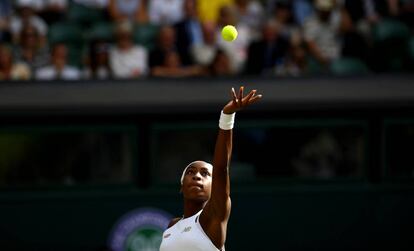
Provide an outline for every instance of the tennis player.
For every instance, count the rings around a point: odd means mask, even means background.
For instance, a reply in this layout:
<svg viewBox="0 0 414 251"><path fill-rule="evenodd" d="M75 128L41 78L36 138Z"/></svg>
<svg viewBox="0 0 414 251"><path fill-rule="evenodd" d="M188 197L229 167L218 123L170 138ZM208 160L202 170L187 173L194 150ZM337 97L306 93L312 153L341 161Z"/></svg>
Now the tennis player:
<svg viewBox="0 0 414 251"><path fill-rule="evenodd" d="M227 229L227 225L231 209L229 170L229 166L232 150L232 130L234 123L235 113L254 103L260 99L263 95L256 95L256 90L252 90L247 96L243 95L244 87L241 87L237 95L233 87L231 93L232 99L222 110L219 122L219 130L214 153L213 165L203 161L195 161L189 164L183 171L181 178L181 189L184 199L184 211L182 217L173 219L163 234L160 251L224 251Z"/></svg>

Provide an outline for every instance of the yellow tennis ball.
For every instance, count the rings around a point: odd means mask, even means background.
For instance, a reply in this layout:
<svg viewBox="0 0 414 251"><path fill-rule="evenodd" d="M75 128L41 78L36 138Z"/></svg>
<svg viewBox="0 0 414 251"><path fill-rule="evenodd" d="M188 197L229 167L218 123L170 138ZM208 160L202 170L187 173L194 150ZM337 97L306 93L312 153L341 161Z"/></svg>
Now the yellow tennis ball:
<svg viewBox="0 0 414 251"><path fill-rule="evenodd" d="M238 33L235 27L231 25L226 25L222 30L221 34L223 39L230 42L235 40L237 38L238 34Z"/></svg>

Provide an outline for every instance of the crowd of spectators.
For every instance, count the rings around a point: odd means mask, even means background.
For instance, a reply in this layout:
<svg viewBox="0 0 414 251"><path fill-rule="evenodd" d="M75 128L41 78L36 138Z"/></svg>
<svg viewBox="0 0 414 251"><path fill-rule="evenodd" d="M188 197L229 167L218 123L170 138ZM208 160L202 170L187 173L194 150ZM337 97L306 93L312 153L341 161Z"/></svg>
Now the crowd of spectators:
<svg viewBox="0 0 414 251"><path fill-rule="evenodd" d="M412 71L414 58L414 0L261 0L13 0L1 0L0 5L0 80L40 80L117 79L140 78L150 76L160 77L225 76L245 74L263 76L296 76L331 73L337 74L397 71ZM221 28L228 24L237 26L238 38L233 42L225 42L220 35Z"/></svg>

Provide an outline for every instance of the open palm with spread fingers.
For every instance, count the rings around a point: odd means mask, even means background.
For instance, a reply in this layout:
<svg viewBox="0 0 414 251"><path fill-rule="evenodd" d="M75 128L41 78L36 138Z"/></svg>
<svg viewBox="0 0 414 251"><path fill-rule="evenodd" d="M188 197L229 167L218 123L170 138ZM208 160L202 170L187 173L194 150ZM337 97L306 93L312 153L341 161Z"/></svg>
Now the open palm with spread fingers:
<svg viewBox="0 0 414 251"><path fill-rule="evenodd" d="M244 96L244 86L241 86L237 95L233 87L231 90L231 94L232 100L223 108L223 112L226 114L231 114L235 112L239 111L252 104L256 102L262 98L261 94L257 95L255 90L250 91L247 96Z"/></svg>

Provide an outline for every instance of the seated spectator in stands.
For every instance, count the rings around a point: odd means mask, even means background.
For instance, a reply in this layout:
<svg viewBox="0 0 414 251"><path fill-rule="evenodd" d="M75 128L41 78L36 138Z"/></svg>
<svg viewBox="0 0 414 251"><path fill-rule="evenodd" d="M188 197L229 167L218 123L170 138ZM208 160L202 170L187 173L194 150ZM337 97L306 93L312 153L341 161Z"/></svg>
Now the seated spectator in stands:
<svg viewBox="0 0 414 251"><path fill-rule="evenodd" d="M371 38L371 24L376 18L373 7L375 6L368 4L373 3L372 0L361 1L357 1L345 0L343 7L341 11L342 27L342 47L341 56L345 57L349 57L358 58L364 61L368 61L368 50L369 52L368 43Z"/></svg>
<svg viewBox="0 0 414 251"><path fill-rule="evenodd" d="M252 74L269 75L274 74L275 68L280 66L283 64L286 54L287 49L289 45L288 41L280 35L280 25L276 21L272 20L268 20L265 24L262 29L262 39L258 41L251 43L248 50L248 58L245 71L248 74Z"/></svg>
<svg viewBox="0 0 414 251"><path fill-rule="evenodd" d="M75 3L86 6L86 7L98 9L105 9L107 8L109 4L109 0L73 0Z"/></svg>
<svg viewBox="0 0 414 251"><path fill-rule="evenodd" d="M87 66L84 73L84 77L87 79L107 79L112 78L112 72L110 68L109 61L109 46L106 42L98 40L94 40L96 41L92 41L89 47L89 55L87 61Z"/></svg>
<svg viewBox="0 0 414 251"><path fill-rule="evenodd" d="M109 14L113 21L117 22L124 21L128 21L132 22L141 23L147 22L148 19L146 1L144 0L109 0L108 10Z"/></svg>
<svg viewBox="0 0 414 251"><path fill-rule="evenodd" d="M193 63L190 53L191 48L195 46L203 44L203 37L202 28L200 23L197 17L196 0L184 0L183 7L185 15L185 18L174 26L176 34L176 46L181 58L184 65L189 65Z"/></svg>
<svg viewBox="0 0 414 251"><path fill-rule="evenodd" d="M310 0L294 0L296 1L292 1L292 10L295 21L298 25L302 27L307 19L312 15L314 10L312 5L312 1Z"/></svg>
<svg viewBox="0 0 414 251"><path fill-rule="evenodd" d="M200 22L204 23L205 22L211 22L215 23L218 21L220 9L224 6L231 5L234 3L234 0L197 0L198 11L199 15Z"/></svg>
<svg viewBox="0 0 414 251"><path fill-rule="evenodd" d="M412 29L410 30L414 30L414 1L405 1L402 4L401 8L400 6L400 19L405 23Z"/></svg>
<svg viewBox="0 0 414 251"><path fill-rule="evenodd" d="M231 68L230 60L226 53L225 52L221 50L217 50L213 60L209 67L209 75L212 76L229 76L234 74L234 73Z"/></svg>
<svg viewBox="0 0 414 251"><path fill-rule="evenodd" d="M302 36L300 35L301 33L300 28L295 22L293 16L292 10L292 6L291 2L285 1L280 1L282 2L278 2L275 4L274 11L272 17L276 22L280 24L280 32L279 30L280 35L284 37L288 40L290 41L292 37L298 36Z"/></svg>
<svg viewBox="0 0 414 251"><path fill-rule="evenodd" d="M42 45L37 30L33 26L27 25L22 28L20 35L19 43L14 52L14 56L17 61L23 62L27 64L30 68L32 72L35 72L38 68L46 66L49 62L49 51L47 47Z"/></svg>
<svg viewBox="0 0 414 251"><path fill-rule="evenodd" d="M249 28L245 25L238 22L236 14L236 10L231 6L225 6L220 9L219 20L216 32L217 41L219 48L223 49L227 54L231 61L232 70L236 73L238 73L242 71L247 58L247 47L251 40L251 34ZM226 25L233 25L237 27L238 32L238 36L236 40L230 43L222 39L221 34L221 29Z"/></svg>
<svg viewBox="0 0 414 251"><path fill-rule="evenodd" d="M374 0L375 12L378 14L379 18L396 18L399 16L400 12L400 2L403 2L399 0Z"/></svg>
<svg viewBox="0 0 414 251"><path fill-rule="evenodd" d="M343 4L343 8L349 16L351 22L353 27L360 32L366 35L370 35L370 25L376 23L379 18L378 14L376 13L374 0L365 0L359 1L345 0Z"/></svg>
<svg viewBox="0 0 414 251"><path fill-rule="evenodd" d="M17 15L12 16L10 23L10 27L14 43L18 43L19 36L21 31L25 25L30 25L36 28L42 45L46 44L46 38L48 27L46 23L39 17L35 14L35 10L39 2L35 0L17 0Z"/></svg>
<svg viewBox="0 0 414 251"><path fill-rule="evenodd" d="M159 66L155 66L151 71L153 76L158 77L174 77L172 78L181 77L187 77L198 76L204 74L203 69L199 66L183 66L178 53L174 51L168 51L165 55L163 64Z"/></svg>
<svg viewBox="0 0 414 251"><path fill-rule="evenodd" d="M148 54L145 48L141 46L135 45L132 39L132 24L128 21L124 21L117 24L116 29L116 45L110 50L110 54L109 58L111 69L113 73L115 78L134 78L146 75L148 71Z"/></svg>
<svg viewBox="0 0 414 251"><path fill-rule="evenodd" d="M9 42L11 41L10 34L10 19L12 12L12 4L11 0L2 0L0 3L0 42Z"/></svg>
<svg viewBox="0 0 414 251"><path fill-rule="evenodd" d="M304 74L306 74L307 69L307 65L306 50L305 45L301 43L292 43L289 48L287 56L282 65L277 68L276 69L275 73L279 76L291 76L295 77L300 76Z"/></svg>
<svg viewBox="0 0 414 251"><path fill-rule="evenodd" d="M290 6L290 10L295 23L300 26L303 26L304 22L313 14L314 10L312 3L312 0L293 0L295 1L287 0L267 0L267 5L266 3L267 11L269 16L274 16L276 10L279 4L280 5L284 6L288 5Z"/></svg>
<svg viewBox="0 0 414 251"><path fill-rule="evenodd" d="M215 57L218 47L216 43L216 27L213 23L207 22L202 24L203 38L203 43L199 44L194 44L191 48L191 55L194 63L202 66L206 66L210 65L213 61Z"/></svg>
<svg viewBox="0 0 414 251"><path fill-rule="evenodd" d="M173 27L169 26L164 26L160 28L157 39L157 44L155 48L151 51L149 59L149 64L151 68L164 64L165 59L165 55L171 51L177 51L176 46L176 35L175 30Z"/></svg>
<svg viewBox="0 0 414 251"><path fill-rule="evenodd" d="M339 38L341 26L341 13L336 9L335 0L315 0L315 7L317 12L307 20L304 26L304 37L311 54L322 66L327 65L332 61L340 57L341 47Z"/></svg>
<svg viewBox="0 0 414 251"><path fill-rule="evenodd" d="M40 15L48 24L52 24L59 21L64 21L66 18L66 14L68 10L68 0L42 0L42 5L39 10L40 14Z"/></svg>
<svg viewBox="0 0 414 251"><path fill-rule="evenodd" d="M255 38L260 35L260 28L264 21L265 15L263 7L259 1L253 0L235 0L235 5L237 13L237 18L240 24L247 26L250 30L251 35Z"/></svg>
<svg viewBox="0 0 414 251"><path fill-rule="evenodd" d="M29 67L23 63L13 63L13 61L11 49L4 45L0 45L0 80L4 81L5 80L29 80L31 77L31 73Z"/></svg>
<svg viewBox="0 0 414 251"><path fill-rule="evenodd" d="M148 13L150 22L155 24L162 25L173 25L178 22L182 20L184 16L183 8L184 0L149 0L148 3Z"/></svg>
<svg viewBox="0 0 414 251"><path fill-rule="evenodd" d="M61 43L53 45L51 59L51 65L46 66L41 68L36 71L35 78L38 80L76 80L80 79L81 75L79 70L75 67L70 66L67 64L68 50L65 44Z"/></svg>

